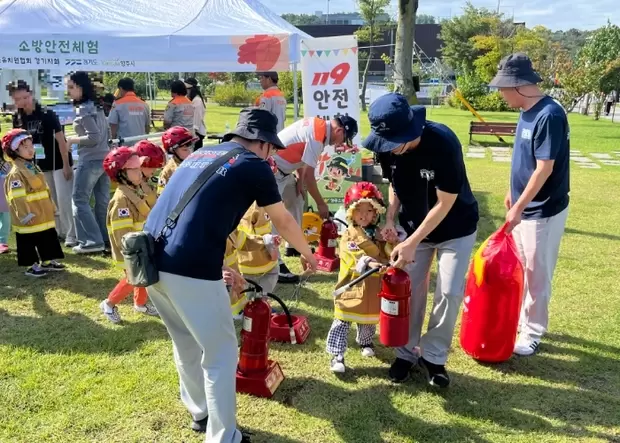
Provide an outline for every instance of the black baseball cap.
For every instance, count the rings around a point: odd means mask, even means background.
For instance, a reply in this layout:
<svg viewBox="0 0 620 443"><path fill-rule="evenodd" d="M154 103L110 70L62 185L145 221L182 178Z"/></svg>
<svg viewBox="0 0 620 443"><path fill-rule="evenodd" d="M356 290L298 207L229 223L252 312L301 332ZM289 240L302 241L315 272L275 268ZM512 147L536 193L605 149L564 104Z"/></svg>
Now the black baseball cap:
<svg viewBox="0 0 620 443"><path fill-rule="evenodd" d="M273 83L278 83L279 79L278 73L276 72L262 72L257 74L260 77L266 77L271 79L275 82Z"/></svg>
<svg viewBox="0 0 620 443"><path fill-rule="evenodd" d="M353 140L358 132L358 126L357 121L353 118L347 115L342 115L344 116L339 116L335 118L342 126L345 130L345 144L350 147L354 146L353 145Z"/></svg>
<svg viewBox="0 0 620 443"><path fill-rule="evenodd" d="M498 67L498 71L496 75L489 84L490 87L503 88L514 88L524 86L537 84L543 81L540 75L534 69L530 59L525 53L514 53L503 58L500 62Z"/></svg>
<svg viewBox="0 0 620 443"><path fill-rule="evenodd" d="M278 137L277 132L278 119L273 113L264 109L256 107L248 107L240 110L239 119L236 128L223 136L223 142L230 141L235 135L250 140L257 140L272 144L277 149L283 149L286 147Z"/></svg>

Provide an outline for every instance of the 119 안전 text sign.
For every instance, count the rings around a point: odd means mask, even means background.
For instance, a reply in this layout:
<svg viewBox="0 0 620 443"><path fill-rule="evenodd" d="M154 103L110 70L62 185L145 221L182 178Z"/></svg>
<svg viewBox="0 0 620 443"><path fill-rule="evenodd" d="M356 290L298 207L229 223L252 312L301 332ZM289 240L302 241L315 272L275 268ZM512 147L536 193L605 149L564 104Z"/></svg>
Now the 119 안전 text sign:
<svg viewBox="0 0 620 443"><path fill-rule="evenodd" d="M348 115L360 122L357 40L355 36L340 36L338 37L317 38L301 41L301 63L304 110L304 117L319 117L327 120L343 115ZM331 210L336 211L341 207L346 190L355 182L361 180L361 154L359 150L360 137L358 133L354 140L354 146L350 148L344 145L338 146L326 146L320 157L315 173L318 188Z"/></svg>

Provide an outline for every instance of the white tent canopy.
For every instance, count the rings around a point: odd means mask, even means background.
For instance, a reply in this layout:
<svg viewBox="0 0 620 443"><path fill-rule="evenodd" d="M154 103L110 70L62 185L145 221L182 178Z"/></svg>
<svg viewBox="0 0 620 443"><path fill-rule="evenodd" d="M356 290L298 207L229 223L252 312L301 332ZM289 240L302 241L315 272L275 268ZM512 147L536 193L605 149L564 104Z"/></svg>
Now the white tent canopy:
<svg viewBox="0 0 620 443"><path fill-rule="evenodd" d="M310 37L288 23L257 0L199 0L184 2L165 0L0 0L0 68L19 69L40 69L145 72L224 72L287 71L291 64L300 61L299 39Z"/></svg>

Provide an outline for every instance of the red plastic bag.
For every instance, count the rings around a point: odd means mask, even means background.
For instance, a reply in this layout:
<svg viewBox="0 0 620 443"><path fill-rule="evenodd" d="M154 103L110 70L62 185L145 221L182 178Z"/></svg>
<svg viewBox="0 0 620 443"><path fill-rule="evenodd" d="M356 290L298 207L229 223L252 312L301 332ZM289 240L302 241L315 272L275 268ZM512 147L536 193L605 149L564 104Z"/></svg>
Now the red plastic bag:
<svg viewBox="0 0 620 443"><path fill-rule="evenodd" d="M474 359L486 362L500 362L508 360L513 353L517 332L524 286L524 271L513 236L505 232L507 223L488 238L478 249L471 262L466 286L460 338L461 348Z"/></svg>

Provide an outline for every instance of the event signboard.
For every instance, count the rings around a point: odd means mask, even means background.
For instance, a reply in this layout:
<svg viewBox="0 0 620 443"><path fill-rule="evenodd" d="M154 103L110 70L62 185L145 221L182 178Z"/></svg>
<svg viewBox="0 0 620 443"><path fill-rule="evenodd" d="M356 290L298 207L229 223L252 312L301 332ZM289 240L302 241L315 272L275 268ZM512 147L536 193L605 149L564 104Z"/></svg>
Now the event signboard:
<svg viewBox="0 0 620 443"><path fill-rule="evenodd" d="M348 115L360 122L358 59L356 36L340 36L301 40L301 63L304 116L322 118L326 120L343 115ZM360 141L359 133L354 140L353 147L341 146L327 146L320 157L315 175L319 189L332 211L337 211L343 203L344 195L353 182L361 181L361 155L359 147Z"/></svg>

